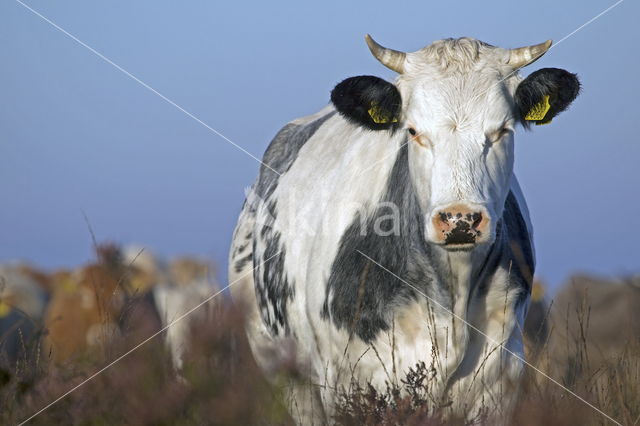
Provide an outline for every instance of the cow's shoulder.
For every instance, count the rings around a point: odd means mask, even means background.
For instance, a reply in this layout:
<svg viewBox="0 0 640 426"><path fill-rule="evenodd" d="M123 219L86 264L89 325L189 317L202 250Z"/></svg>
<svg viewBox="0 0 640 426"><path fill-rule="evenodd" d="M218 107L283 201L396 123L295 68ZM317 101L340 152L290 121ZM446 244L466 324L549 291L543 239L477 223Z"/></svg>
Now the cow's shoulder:
<svg viewBox="0 0 640 426"><path fill-rule="evenodd" d="M301 149L304 145L328 119L335 115L335 110L330 104L317 113L291 121L282 128L271 141L262 158L262 163L257 181L255 187L258 196L264 199L268 198L273 192L278 182L279 177L287 172L295 161Z"/></svg>

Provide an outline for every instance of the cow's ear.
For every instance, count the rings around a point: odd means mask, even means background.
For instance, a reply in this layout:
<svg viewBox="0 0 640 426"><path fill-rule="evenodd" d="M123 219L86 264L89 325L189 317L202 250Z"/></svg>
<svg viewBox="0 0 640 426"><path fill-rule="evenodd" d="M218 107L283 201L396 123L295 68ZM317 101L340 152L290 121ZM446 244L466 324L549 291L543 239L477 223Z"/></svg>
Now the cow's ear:
<svg viewBox="0 0 640 426"><path fill-rule="evenodd" d="M562 69L552 68L544 68L534 72L521 82L516 90L515 99L522 123L526 126L533 121L536 125L547 124L558 114L566 109L580 93L580 83L576 75Z"/></svg>
<svg viewBox="0 0 640 426"><path fill-rule="evenodd" d="M331 92L331 100L338 112L350 121L373 130L381 130L394 128L399 124L402 101L400 94L396 86L380 78L373 76L358 76L346 79L338 84Z"/></svg>

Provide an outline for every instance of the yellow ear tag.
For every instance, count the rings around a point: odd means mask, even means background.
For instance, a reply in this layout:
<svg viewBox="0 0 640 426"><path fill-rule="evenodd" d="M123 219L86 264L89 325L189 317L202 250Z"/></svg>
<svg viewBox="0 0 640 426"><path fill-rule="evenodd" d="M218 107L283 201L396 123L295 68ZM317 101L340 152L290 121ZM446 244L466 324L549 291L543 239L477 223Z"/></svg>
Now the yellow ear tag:
<svg viewBox="0 0 640 426"><path fill-rule="evenodd" d="M530 121L538 121L543 120L550 108L549 95L544 95L542 100L532 107L531 109L525 117L525 120Z"/></svg>
<svg viewBox="0 0 640 426"><path fill-rule="evenodd" d="M3 318L10 314L10 313L12 309L10 305L3 301L0 301L0 318Z"/></svg>
<svg viewBox="0 0 640 426"><path fill-rule="evenodd" d="M371 107L368 112L373 121L378 124L383 124L391 122L398 122L397 118L393 117L389 117L387 113L380 108L377 102L372 102Z"/></svg>

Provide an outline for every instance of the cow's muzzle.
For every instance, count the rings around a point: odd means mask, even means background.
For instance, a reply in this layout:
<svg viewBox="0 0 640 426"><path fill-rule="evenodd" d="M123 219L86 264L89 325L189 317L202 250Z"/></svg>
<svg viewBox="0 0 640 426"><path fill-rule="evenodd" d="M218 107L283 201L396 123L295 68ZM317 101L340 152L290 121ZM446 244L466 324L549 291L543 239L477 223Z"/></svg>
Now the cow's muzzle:
<svg viewBox="0 0 640 426"><path fill-rule="evenodd" d="M430 240L435 243L444 246L444 248L456 250L467 250L472 248L478 244L488 242L491 237L491 218L489 213L486 208L480 205L454 204L435 209L431 217L430 225L432 229L427 233Z"/></svg>

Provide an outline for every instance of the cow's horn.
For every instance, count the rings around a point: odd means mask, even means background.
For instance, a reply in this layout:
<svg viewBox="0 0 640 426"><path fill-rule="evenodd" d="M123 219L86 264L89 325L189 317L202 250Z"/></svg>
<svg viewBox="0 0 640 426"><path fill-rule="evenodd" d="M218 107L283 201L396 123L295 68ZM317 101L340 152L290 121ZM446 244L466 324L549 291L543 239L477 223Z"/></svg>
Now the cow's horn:
<svg viewBox="0 0 640 426"><path fill-rule="evenodd" d="M373 39L368 33L365 38L367 44L374 57L385 66L394 71L401 74L404 72L404 65L406 57L406 53L383 47L375 41Z"/></svg>
<svg viewBox="0 0 640 426"><path fill-rule="evenodd" d="M514 68L514 69L521 68L530 64L542 56L548 51L552 44L552 40L547 40L546 42L530 46L510 49L510 54L508 64Z"/></svg>

